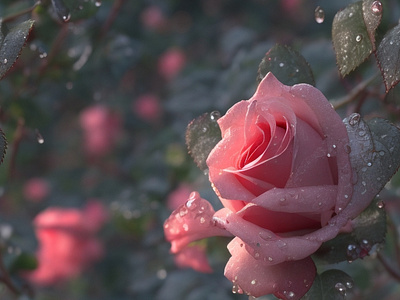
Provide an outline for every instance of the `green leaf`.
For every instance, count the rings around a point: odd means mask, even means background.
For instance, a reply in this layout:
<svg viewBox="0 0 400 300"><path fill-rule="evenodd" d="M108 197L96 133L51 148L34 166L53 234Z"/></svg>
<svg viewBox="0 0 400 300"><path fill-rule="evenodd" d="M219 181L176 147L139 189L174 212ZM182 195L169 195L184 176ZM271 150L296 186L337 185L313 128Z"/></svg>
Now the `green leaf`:
<svg viewBox="0 0 400 300"><path fill-rule="evenodd" d="M207 113L193 120L188 126L186 132L186 142L190 154L200 169L204 171L208 169L206 162L208 156L211 151L215 146L221 139L221 132L217 121L220 117L220 113L215 111L216 112Z"/></svg>
<svg viewBox="0 0 400 300"><path fill-rule="evenodd" d="M364 0L362 6L363 12L363 16L366 27L373 49L374 52L376 48L375 45L375 32L379 25L381 21L382 17L382 11L383 9L382 4L380 1L372 0Z"/></svg>
<svg viewBox="0 0 400 300"><path fill-rule="evenodd" d="M35 256L24 252L23 252L17 256L11 264L10 267L10 273L15 273L19 271L26 270L33 270L37 268L38 264L37 260Z"/></svg>
<svg viewBox="0 0 400 300"><path fill-rule="evenodd" d="M400 24L399 24L386 33L379 45L378 49L376 54L378 62L384 81L387 92L397 84L400 80Z"/></svg>
<svg viewBox="0 0 400 300"><path fill-rule="evenodd" d="M0 165L3 161L6 153L7 145L7 141L3 131L0 128Z"/></svg>
<svg viewBox="0 0 400 300"><path fill-rule="evenodd" d="M19 55L32 29L34 22L33 20L29 20L15 26L9 29L6 24L0 22L0 79L4 77L7 71L13 66Z"/></svg>
<svg viewBox="0 0 400 300"><path fill-rule="evenodd" d="M346 295L352 288L354 284L352 279L349 275L344 272L340 270L333 269L323 272L320 276L318 273L311 288L301 300L339 300L346 299Z"/></svg>
<svg viewBox="0 0 400 300"><path fill-rule="evenodd" d="M383 208L383 202L376 198L359 216L352 221L353 229L352 233L344 233L340 234L335 238L322 244L318 251L314 253L313 258L330 264L345 261L353 261L358 258L362 258L369 254L371 250L373 250L376 245L383 243L386 232L386 214Z"/></svg>
<svg viewBox="0 0 400 300"><path fill-rule="evenodd" d="M315 86L315 83L312 71L309 65L303 56L296 51L286 46L276 45L268 51L262 60L259 66L257 78L258 84L263 79L268 72L272 72L278 80L287 85L292 85L300 83L307 83Z"/></svg>
<svg viewBox="0 0 400 300"><path fill-rule="evenodd" d="M367 4L371 1L359 2L351 4L344 9L340 11L335 15L332 26L332 37L334 49L336 53L336 58L340 73L343 77L348 74L366 60L375 48L374 44L375 38L371 40L370 36L374 37L375 31L380 22L375 15L371 14L370 11L371 4Z"/></svg>

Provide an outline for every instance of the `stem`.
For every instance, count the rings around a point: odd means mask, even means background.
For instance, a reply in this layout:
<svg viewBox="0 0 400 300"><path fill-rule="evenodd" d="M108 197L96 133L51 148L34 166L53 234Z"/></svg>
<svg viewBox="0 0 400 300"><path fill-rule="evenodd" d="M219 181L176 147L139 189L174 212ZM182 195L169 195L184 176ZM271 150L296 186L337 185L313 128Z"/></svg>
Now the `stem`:
<svg viewBox="0 0 400 300"><path fill-rule="evenodd" d="M32 12L37 6L41 4L41 1L39 0L33 6L19 12L9 16L7 16L2 19L2 23L5 23L10 22L18 18L19 17Z"/></svg>
<svg viewBox="0 0 400 300"><path fill-rule="evenodd" d="M126 0L118 0L116 1L115 1L109 14L107 19L104 24L101 30L100 36L103 37L109 29L114 21L118 15L119 11L121 10L122 6Z"/></svg>
<svg viewBox="0 0 400 300"><path fill-rule="evenodd" d="M390 275L398 281L400 281L400 272L399 270L394 268L392 264L380 253L378 253L377 257Z"/></svg>
<svg viewBox="0 0 400 300"><path fill-rule="evenodd" d="M13 178L15 173L16 158L19 146L24 134L24 126L25 124L24 119L20 118L18 121L18 123L14 137L14 139L12 145L12 151L10 159L9 174L9 178Z"/></svg>
<svg viewBox="0 0 400 300"><path fill-rule="evenodd" d="M372 76L364 81L360 83L355 87L346 95L336 100L332 100L331 102L335 110L353 101L358 98L359 95L364 92L368 85L372 83L380 74L378 71L377 73Z"/></svg>

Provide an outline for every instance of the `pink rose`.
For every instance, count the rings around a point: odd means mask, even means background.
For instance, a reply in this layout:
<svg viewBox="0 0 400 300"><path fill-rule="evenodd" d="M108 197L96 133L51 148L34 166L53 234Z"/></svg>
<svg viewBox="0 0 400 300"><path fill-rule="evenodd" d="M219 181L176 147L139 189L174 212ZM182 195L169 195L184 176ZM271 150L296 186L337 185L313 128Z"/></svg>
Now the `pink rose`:
<svg viewBox="0 0 400 300"><path fill-rule="evenodd" d="M209 264L208 259L205 252L205 248L199 245L194 245L186 247L175 256L174 259L176 265L181 268L191 268L199 272L206 273L212 273L212 269Z"/></svg>
<svg viewBox="0 0 400 300"><path fill-rule="evenodd" d="M352 171L349 156L349 139L344 123L321 92L309 84L298 84L292 87L283 85L269 72L262 81L253 97L235 104L218 122L222 133L222 139L208 155L209 178L224 207L215 213L210 204L197 193L193 193L186 204L174 211L164 226L166 238L172 243L171 252L178 253L192 241L216 235L234 235L233 239L227 247L232 256L226 265L225 276L232 281L237 292L244 292L256 297L272 293L283 299L299 299L308 291L315 277L315 266L310 256L325 242L335 237L354 218L364 209L366 205L360 205L358 194L353 196Z"/></svg>
<svg viewBox="0 0 400 300"><path fill-rule="evenodd" d="M101 225L103 225L106 218L106 213L104 207L98 202L91 200L84 210L51 207L36 216L34 222L35 232L38 240L39 246L36 256L38 260L38 268L35 270L26 274L28 280L37 285L46 286L58 283L77 276L86 268L95 261L101 258L103 254L103 249L102 245L95 236Z"/></svg>
<svg viewBox="0 0 400 300"><path fill-rule="evenodd" d="M177 76L184 66L186 62L186 57L183 51L177 48L170 48L160 56L158 63L158 71L166 80L171 80Z"/></svg>
<svg viewBox="0 0 400 300"><path fill-rule="evenodd" d="M120 134L122 125L120 116L114 113L107 107L100 105L97 105L86 108L80 115L80 123L84 133L84 149L88 156L93 157L100 157L109 153L114 147Z"/></svg>
<svg viewBox="0 0 400 300"><path fill-rule="evenodd" d="M25 184L23 190L24 197L28 200L34 202L39 202L43 200L49 195L50 191L50 185L48 181L42 178L30 178Z"/></svg>

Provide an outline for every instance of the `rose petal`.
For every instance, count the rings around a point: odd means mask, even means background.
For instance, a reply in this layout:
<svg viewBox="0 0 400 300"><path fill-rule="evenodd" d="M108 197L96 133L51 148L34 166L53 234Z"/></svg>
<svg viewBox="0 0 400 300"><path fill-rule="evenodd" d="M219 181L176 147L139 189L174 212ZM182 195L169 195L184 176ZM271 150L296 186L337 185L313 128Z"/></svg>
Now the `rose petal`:
<svg viewBox="0 0 400 300"><path fill-rule="evenodd" d="M182 205L172 213L170 217L164 222L164 231L166 239L171 242L171 252L176 253L183 249L188 244L194 241L208 237L215 236L231 236L228 232L220 228L216 227L212 219L215 212L210 203L200 197L199 193L193 192L190 196L186 204Z"/></svg>
<svg viewBox="0 0 400 300"><path fill-rule="evenodd" d="M254 204L272 211L277 211L291 213L321 213L335 207L335 203L337 192L337 186L333 185L323 185L321 186L307 186L299 188L286 188L282 189L276 188L270 190L257 197L250 202Z"/></svg>
<svg viewBox="0 0 400 300"><path fill-rule="evenodd" d="M243 291L247 294L256 297L272 293L281 299L300 299L309 289L314 280L316 272L315 265L310 257L301 260L285 262L274 265L270 265L259 259L256 259L247 252L243 246L243 242L239 238L235 238L229 243L228 248L232 256L229 260L225 268L225 276L234 283L234 290L239 291Z"/></svg>
<svg viewBox="0 0 400 300"><path fill-rule="evenodd" d="M297 260L303 259L309 256L319 248L322 242L314 237L309 238L309 235L288 237L280 236L269 230L263 228L245 220L241 217L225 208L217 211L213 219L219 221L220 226L225 228L228 231L245 242L247 251L254 257L259 258L268 264L272 265L286 261Z"/></svg>
<svg viewBox="0 0 400 300"><path fill-rule="evenodd" d="M298 118L297 125L297 134L294 138L293 153L293 166L292 168L293 172L285 187L300 187L312 185L314 186L321 185L326 185L337 184L337 180L331 176L333 174L337 174L337 170L332 170L327 157L327 146L325 142L317 132L312 127L302 120Z"/></svg>

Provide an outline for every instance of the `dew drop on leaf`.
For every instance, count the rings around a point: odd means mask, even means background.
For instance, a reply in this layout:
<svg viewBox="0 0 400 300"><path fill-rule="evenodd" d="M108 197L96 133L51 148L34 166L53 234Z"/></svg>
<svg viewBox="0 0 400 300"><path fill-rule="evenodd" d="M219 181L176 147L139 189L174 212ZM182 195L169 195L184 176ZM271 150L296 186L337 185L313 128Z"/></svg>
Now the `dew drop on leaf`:
<svg viewBox="0 0 400 300"><path fill-rule="evenodd" d="M220 112L218 111L214 111L210 113L210 118L213 122L214 121L218 120L221 116Z"/></svg>
<svg viewBox="0 0 400 300"><path fill-rule="evenodd" d="M341 283L336 283L335 288L335 289L339 291L340 294L345 295L346 295L346 287Z"/></svg>
<svg viewBox="0 0 400 300"><path fill-rule="evenodd" d="M95 6L98 7L100 7L102 5L102 1L100 0L96 0L95 2Z"/></svg>
<svg viewBox="0 0 400 300"><path fill-rule="evenodd" d="M315 19L318 24L319 22L319 24L324 22L325 14L324 10L319 6L317 6L317 8L315 10Z"/></svg>
<svg viewBox="0 0 400 300"><path fill-rule="evenodd" d="M356 38L356 42L361 42L363 38L363 36L361 35L357 35Z"/></svg>
<svg viewBox="0 0 400 300"><path fill-rule="evenodd" d="M377 207L381 209L384 208L385 204L383 200L381 200L377 202Z"/></svg>
<svg viewBox="0 0 400 300"><path fill-rule="evenodd" d="M44 139L42 135L41 134L38 129L35 129L36 138L39 144L43 144L44 143Z"/></svg>
<svg viewBox="0 0 400 300"><path fill-rule="evenodd" d="M371 5L371 10L374 14L378 15L382 13L382 3L379 1L374 1Z"/></svg>

